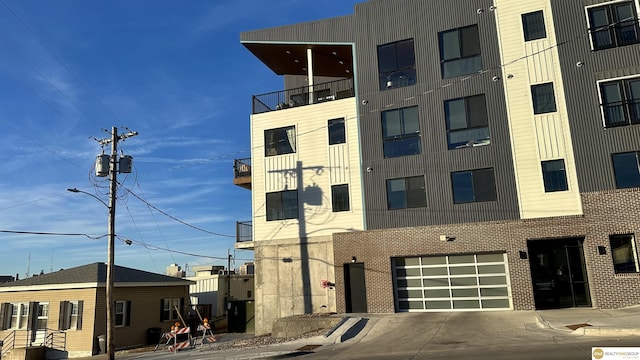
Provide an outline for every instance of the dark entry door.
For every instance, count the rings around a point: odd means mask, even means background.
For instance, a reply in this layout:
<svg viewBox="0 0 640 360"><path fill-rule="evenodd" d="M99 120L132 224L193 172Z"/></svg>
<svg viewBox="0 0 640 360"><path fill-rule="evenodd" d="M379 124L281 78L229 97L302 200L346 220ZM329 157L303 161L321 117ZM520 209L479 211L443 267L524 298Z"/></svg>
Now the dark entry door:
<svg viewBox="0 0 640 360"><path fill-rule="evenodd" d="M587 306L591 305L583 248L583 238L566 238L564 239L538 240L528 240L528 247L535 303L537 309L548 309Z"/></svg>
<svg viewBox="0 0 640 360"><path fill-rule="evenodd" d="M350 263L344 265L345 287L345 296L346 312L351 313L367 313L367 303L365 281L364 263Z"/></svg>

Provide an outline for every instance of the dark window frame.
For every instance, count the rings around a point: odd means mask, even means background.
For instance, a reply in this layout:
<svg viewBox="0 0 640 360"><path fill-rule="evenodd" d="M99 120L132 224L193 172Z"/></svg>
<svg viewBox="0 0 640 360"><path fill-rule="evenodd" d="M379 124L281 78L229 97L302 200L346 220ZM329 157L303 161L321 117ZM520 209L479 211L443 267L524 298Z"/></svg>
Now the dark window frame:
<svg viewBox="0 0 640 360"><path fill-rule="evenodd" d="M536 11L527 13L521 15L525 42L546 38L547 38L545 21L544 14L543 10Z"/></svg>
<svg viewBox="0 0 640 360"><path fill-rule="evenodd" d="M640 43L640 28L635 1L625 1L605 4L587 8L587 15L590 35L593 50L595 51L625 46ZM624 6L628 6L631 11L631 17L620 19L617 10ZM606 18L606 23L596 24L597 20L604 20L600 17L596 18L596 13L603 11Z"/></svg>
<svg viewBox="0 0 640 360"><path fill-rule="evenodd" d="M545 192L553 192L568 191L568 182L566 174L566 169L564 159L556 159L554 160L542 161L541 164L542 173L543 177L543 181ZM561 163L560 169L554 167Z"/></svg>
<svg viewBox="0 0 640 360"><path fill-rule="evenodd" d="M616 234L609 236L609 242L614 269L615 274L635 274L640 273L640 268L637 245L634 234ZM628 244L624 243L628 240Z"/></svg>
<svg viewBox="0 0 640 360"><path fill-rule="evenodd" d="M476 73L482 70L482 56L481 45L478 26L476 24L472 25L443 31L438 34L439 40L439 47L441 66L441 72L442 78L451 78ZM447 45L454 46L446 43L447 35L457 33L457 56L448 56ZM461 69L455 70L457 68L449 69L449 64L464 64L465 66ZM476 30L472 33L468 32L473 29ZM468 67L468 69L463 68Z"/></svg>
<svg viewBox="0 0 640 360"><path fill-rule="evenodd" d="M350 203L349 184L339 184L337 185L332 185L331 188L332 208L332 212L339 212L350 211Z"/></svg>
<svg viewBox="0 0 640 360"><path fill-rule="evenodd" d="M298 190L283 190L285 191L272 192L266 193L265 199L266 221L274 221L292 219L298 219L299 217Z"/></svg>
<svg viewBox="0 0 640 360"><path fill-rule="evenodd" d="M628 78L599 82L598 86L601 102L600 106L603 116L604 126L607 128L640 124L640 77ZM617 95L618 99L608 99L609 95ZM612 89L618 93L614 94L606 89Z"/></svg>
<svg viewBox="0 0 640 360"><path fill-rule="evenodd" d="M424 208L427 206L426 191L426 183L424 175L416 176L388 179L386 181L387 208L390 210L394 210L416 208ZM394 191L393 187L393 183L403 183L403 189L400 191ZM422 194L421 198L417 197ZM418 185L417 187L413 185Z"/></svg>
<svg viewBox="0 0 640 360"><path fill-rule="evenodd" d="M623 152L611 154L613 171L617 189L632 188L640 187L640 151L633 151L629 152Z"/></svg>
<svg viewBox="0 0 640 360"><path fill-rule="evenodd" d="M531 92L533 107L534 114L542 114L556 112L557 110L557 103L555 97L555 91L553 82L531 85ZM551 98L553 102L547 100Z"/></svg>
<svg viewBox="0 0 640 360"><path fill-rule="evenodd" d="M451 172L451 181L453 196L453 204L462 204L497 201L497 193L494 168L484 168L478 169ZM492 185L490 189L485 186L490 183ZM469 187L461 187L466 185Z"/></svg>
<svg viewBox="0 0 640 360"><path fill-rule="evenodd" d="M389 110L381 112L383 153L384 158L390 158L415 155L421 154L422 152L419 109L417 105L408 107ZM396 112L398 113L398 119L399 123L397 124L400 134L389 135L390 124L391 118L388 116ZM408 120L408 112L415 110L415 119ZM410 125L415 122L417 130L411 132Z"/></svg>
<svg viewBox="0 0 640 360"><path fill-rule="evenodd" d="M379 88L381 91L389 89L410 86L416 84L417 78L415 56L414 38L410 38L394 42L378 45L377 50L377 54L379 78ZM410 53L406 52L410 49Z"/></svg>
<svg viewBox="0 0 640 360"><path fill-rule="evenodd" d="M488 117L485 94L479 94L460 98L446 100L444 103L445 111L445 118L447 130L447 141L449 150L490 144L490 135L488 121ZM464 112L466 127L451 129L452 109L451 105L460 101L464 101ZM463 143L451 139L458 134L473 132L474 130L477 132L485 128L487 136L480 139L471 139ZM478 117L478 108L472 106L476 99L481 100L483 113ZM474 105L481 104L479 102Z"/></svg>
<svg viewBox="0 0 640 360"><path fill-rule="evenodd" d="M328 137L329 145L333 145L342 144L346 143L345 118L336 118L328 120Z"/></svg>
<svg viewBox="0 0 640 360"><path fill-rule="evenodd" d="M297 140L296 139L297 134L295 124L290 126L288 126L277 128L264 130L264 139L265 157L267 157L295 153ZM289 137L289 130L293 129L293 137Z"/></svg>

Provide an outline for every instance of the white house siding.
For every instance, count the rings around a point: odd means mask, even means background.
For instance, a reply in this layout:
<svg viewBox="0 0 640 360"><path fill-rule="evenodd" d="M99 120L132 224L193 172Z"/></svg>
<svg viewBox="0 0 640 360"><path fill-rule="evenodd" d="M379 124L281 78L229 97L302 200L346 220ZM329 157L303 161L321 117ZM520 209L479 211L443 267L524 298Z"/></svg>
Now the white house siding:
<svg viewBox="0 0 640 360"><path fill-rule="evenodd" d="M555 32L549 0L535 0L518 2L503 0L495 0L502 63L505 64L503 78L506 96L513 155L521 218L534 218L583 214L582 205L580 199L572 144L566 107L564 89L556 44ZM569 191L545 192L542 175L541 161L564 159ZM557 112L534 115L530 85L553 82ZM521 14L543 10L545 20L546 38L525 42Z"/></svg>

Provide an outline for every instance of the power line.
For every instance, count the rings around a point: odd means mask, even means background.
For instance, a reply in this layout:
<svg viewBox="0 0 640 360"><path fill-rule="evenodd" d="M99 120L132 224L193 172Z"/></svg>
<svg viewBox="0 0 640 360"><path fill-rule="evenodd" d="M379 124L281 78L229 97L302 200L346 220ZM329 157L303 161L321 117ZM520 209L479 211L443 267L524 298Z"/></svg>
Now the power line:
<svg viewBox="0 0 640 360"><path fill-rule="evenodd" d="M36 235L59 236L83 236L95 240L103 238L108 235L92 236L87 234L75 233L67 233L45 232L24 231L10 230L0 230L0 233L20 234L27 235Z"/></svg>

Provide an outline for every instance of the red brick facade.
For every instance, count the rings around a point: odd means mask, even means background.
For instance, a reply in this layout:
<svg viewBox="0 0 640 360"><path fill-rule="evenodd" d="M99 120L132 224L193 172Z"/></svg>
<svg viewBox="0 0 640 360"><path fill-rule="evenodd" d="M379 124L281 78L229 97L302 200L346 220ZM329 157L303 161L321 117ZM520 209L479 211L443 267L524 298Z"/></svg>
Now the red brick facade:
<svg viewBox="0 0 640 360"><path fill-rule="evenodd" d="M507 254L513 304L515 310L535 309L529 259L520 259L519 251L527 251L527 240L579 237L584 238L583 248L592 304L594 308L617 308L640 304L640 274L615 274L609 242L609 235L631 233L636 234L636 245L640 231L640 189L629 189L582 194L583 215L525 220L373 230L359 232L334 234L334 250L337 312L345 312L344 265L351 262L353 256L365 265L365 276L368 313L390 313L395 312L391 257L397 257L438 254L442 255L501 251ZM608 250L606 255L599 255L597 246L605 246ZM455 237L454 241L440 241L440 235Z"/></svg>

